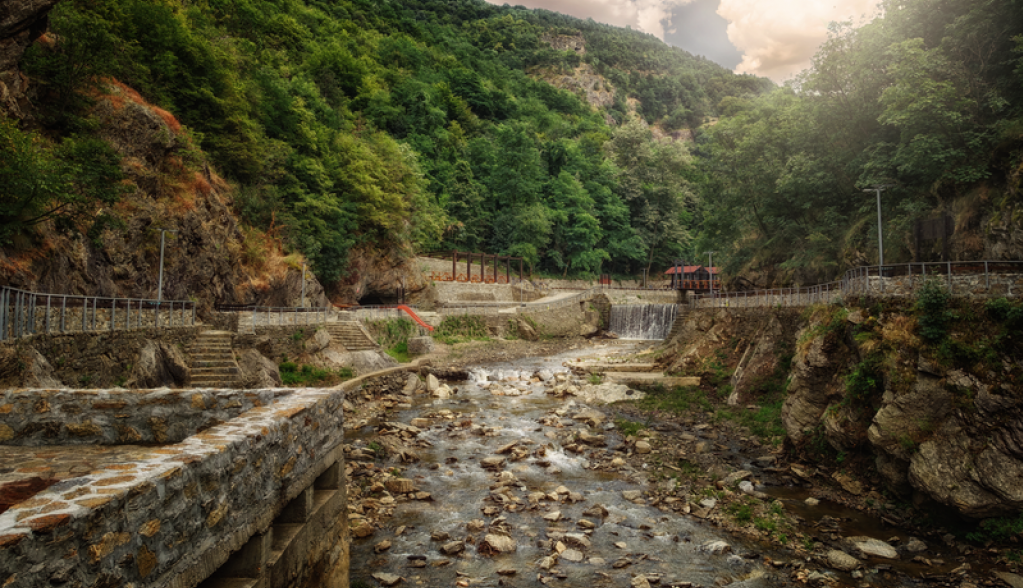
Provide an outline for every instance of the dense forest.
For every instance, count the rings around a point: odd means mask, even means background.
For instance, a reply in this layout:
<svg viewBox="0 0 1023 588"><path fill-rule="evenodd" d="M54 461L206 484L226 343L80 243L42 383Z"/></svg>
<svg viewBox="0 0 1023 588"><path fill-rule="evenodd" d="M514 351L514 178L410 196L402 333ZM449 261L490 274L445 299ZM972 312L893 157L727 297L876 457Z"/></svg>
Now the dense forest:
<svg viewBox="0 0 1023 588"><path fill-rule="evenodd" d="M720 102L721 122L702 133L696 155L707 181L700 186L705 217L699 245L727 251L728 269L734 274L752 273L761 268L778 268L774 281L810 283L834 279L851 266L877 264L877 227L874 195L862 191L872 185L889 185L883 196L886 263L912 260L912 222L946 213L955 219L957 258L984 259L986 224L1015 214L1023 168L1023 2L1016 0L884 0L883 16L862 27L833 24L831 37L814 56L812 68L781 88L756 98L727 97Z"/></svg>
<svg viewBox="0 0 1023 588"><path fill-rule="evenodd" d="M725 97L748 98L772 87L765 79L735 75L708 61L668 47L652 36L547 12L494 6L480 0L346 1L292 0L63 0L50 15L50 33L29 50L22 66L36 85L36 127L22 128L4 120L0 144L7 146L0 167L5 183L22 190L0 212L0 239L31 228L26 221L48 221L95 236L117 226L87 211L126 197L111 150L90 139L92 106L111 86L127 87L170 115L201 150L182 159L196 169L209 163L234 185L234 208L246 224L281 238L289 249L305 254L320 280L328 284L346 276L349 251L359 243L418 252L452 248L523 256L535 269L557 274L633 273L676 256L692 241L700 175L683 143L653 141L650 122L670 130L701 125ZM526 71L571 71L585 61L615 89L613 106L600 113L577 94L556 88ZM585 36L587 51L559 51L540 38L546 35ZM104 175L106 189L88 188L80 169Z"/></svg>
<svg viewBox="0 0 1023 588"><path fill-rule="evenodd" d="M322 283L346 279L352 248L363 245L412 253L454 248L525 257L536 270L552 275L592 276L599 271L631 276L707 250L716 250L731 274L756 276L760 285L831 280L847 268L876 260L874 200L861 191L874 183L892 185L883 196L888 261L909 260L912 222L942 212L955 215L957 232L983 234L982 217L1011 213L1018 197L1023 143L1023 8L1021 0L884 0L880 17L858 29L838 22L808 71L781 87L753 76L740 76L644 34L539 10L494 6L479 0L156 0L62 0L50 15L50 32L29 49L21 65L34 84L31 122L0 119L0 240L7 244L46 225L98 239L119 226L104 207L133 195L116 152L96 137L95 104L114 88L125 88L160 110L198 148L180 155L180 166L215 170L231 183L233 207L257 241L269 237L306 256ZM596 73L614 100L599 110L577 94L547 83L552 71L570 75L583 66ZM582 37L586 51L557 50L549 39ZM960 256L983 256L983 238L960 244ZM695 143L662 138L678 129L690 131Z"/></svg>

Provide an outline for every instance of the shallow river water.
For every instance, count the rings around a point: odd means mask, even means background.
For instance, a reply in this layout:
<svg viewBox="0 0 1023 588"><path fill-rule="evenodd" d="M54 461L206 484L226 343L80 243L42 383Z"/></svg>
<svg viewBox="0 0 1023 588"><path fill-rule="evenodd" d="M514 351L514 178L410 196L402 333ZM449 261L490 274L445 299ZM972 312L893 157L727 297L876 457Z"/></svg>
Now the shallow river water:
<svg viewBox="0 0 1023 588"><path fill-rule="evenodd" d="M446 409L454 414L432 419L419 438L433 446L415 449L422 461L402 466L401 477L413 479L417 489L431 493L431 501L399 501L392 516L369 538L352 540L352 585L378 586L372 574L388 573L403 577L400 586L552 586L574 587L646 585L635 577L642 574L664 586L776 586L784 582L760 563L761 549L756 545L747 545L708 524L626 500L622 491L640 490L640 486L608 473L589 469L586 455L564 451L557 427L546 427L539 421L573 401L544 395L544 385L523 383L531 393L520 396L498 396L472 382L450 383L459 390L449 400L415 396L411 408L392 413L387 420L409 423L413 418L428 417ZM554 356L484 366L488 371L513 370L532 373L544 368L565 373L563 363L578 356L595 354L593 348ZM477 551L486 533L505 531L514 541L515 551L486 557ZM510 458L497 469L484 469L480 462L515 440L530 453L518 461ZM488 499L492 488L503 480L509 489L504 493L519 501L510 510ZM605 434L609 446L594 451L610 451L623 441L607 422L592 434ZM346 441L358 446L373 437L375 426L350 433ZM440 548L454 541L467 541L463 553L444 555ZM540 567L559 547L565 551L552 568ZM619 346L600 352L608 355L633 352L632 346ZM731 548L716 554L708 546L722 540ZM562 424L572 424L570 417L582 404L577 402L561 419ZM390 549L377 554L373 548L383 540L391 541ZM465 421L484 427L486 435L473 434ZM483 529L466 527L473 520L485 521ZM544 519L556 511L562 515L558 521ZM449 539L433 540L435 533L446 533ZM560 485L576 495L567 494L556 494ZM537 501L537 491L550 495Z"/></svg>

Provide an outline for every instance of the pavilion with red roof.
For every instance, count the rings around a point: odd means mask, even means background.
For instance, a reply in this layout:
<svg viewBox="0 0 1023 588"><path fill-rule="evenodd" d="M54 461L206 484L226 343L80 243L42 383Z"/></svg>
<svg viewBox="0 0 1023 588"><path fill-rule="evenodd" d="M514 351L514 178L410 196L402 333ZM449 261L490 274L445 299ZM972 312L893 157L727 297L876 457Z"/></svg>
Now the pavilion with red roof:
<svg viewBox="0 0 1023 588"><path fill-rule="evenodd" d="M697 292L709 292L720 289L720 283L719 268L699 265L686 265L682 266L673 266L664 273L671 277L671 289L691 290Z"/></svg>

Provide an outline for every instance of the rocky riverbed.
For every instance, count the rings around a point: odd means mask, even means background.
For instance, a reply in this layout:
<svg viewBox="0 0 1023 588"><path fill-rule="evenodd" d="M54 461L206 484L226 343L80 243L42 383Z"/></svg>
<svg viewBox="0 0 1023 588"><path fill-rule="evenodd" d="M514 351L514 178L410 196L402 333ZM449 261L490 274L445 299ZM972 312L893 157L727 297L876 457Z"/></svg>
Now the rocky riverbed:
<svg viewBox="0 0 1023 588"><path fill-rule="evenodd" d="M509 349L518 360L468 366L469 381L443 382L411 375L402 393L351 405L347 443L353 586L726 586L845 585L851 586L976 585L977 561L951 541L913 536L840 504L813 482L822 472L806 464L790 464L780 448L763 443L739 427L699 416L652 415L635 407L642 393L617 384L595 384L572 375L566 366L579 359L606 358L632 353L637 349L619 344L570 350L544 358L525 358Z"/></svg>

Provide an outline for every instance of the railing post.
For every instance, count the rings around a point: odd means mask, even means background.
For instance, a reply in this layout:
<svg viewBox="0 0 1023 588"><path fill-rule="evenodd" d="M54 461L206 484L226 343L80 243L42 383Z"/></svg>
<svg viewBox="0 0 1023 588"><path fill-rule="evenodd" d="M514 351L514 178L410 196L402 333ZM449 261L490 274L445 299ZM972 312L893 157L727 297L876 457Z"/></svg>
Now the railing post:
<svg viewBox="0 0 1023 588"><path fill-rule="evenodd" d="M82 297L82 329L81 327L82 332L86 332L86 319L87 315L88 303L87 298Z"/></svg>
<svg viewBox="0 0 1023 588"><path fill-rule="evenodd" d="M953 293L952 285L951 266L951 262L947 260L947 280L950 297Z"/></svg>
<svg viewBox="0 0 1023 588"><path fill-rule="evenodd" d="M111 303L110 324L110 331L114 331L116 327L116 294L112 299ZM129 314L130 312L130 300L129 302Z"/></svg>
<svg viewBox="0 0 1023 588"><path fill-rule="evenodd" d="M6 288L0 288L0 341L6 340L7 325L6 321L7 299L8 292Z"/></svg>
<svg viewBox="0 0 1023 588"><path fill-rule="evenodd" d="M195 325L196 313L196 304L193 300L192 305L192 321L191 323L193 327Z"/></svg>
<svg viewBox="0 0 1023 588"><path fill-rule="evenodd" d="M67 297L62 295L61 319L60 324L60 332L63 333L65 332L66 304Z"/></svg>
<svg viewBox="0 0 1023 588"><path fill-rule="evenodd" d="M989 268L988 261L984 262L985 277L986 289L988 294L990 294L990 285Z"/></svg>

